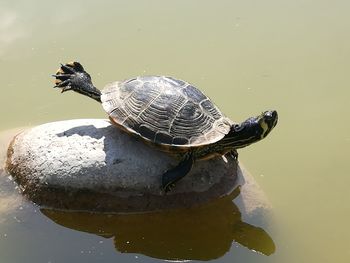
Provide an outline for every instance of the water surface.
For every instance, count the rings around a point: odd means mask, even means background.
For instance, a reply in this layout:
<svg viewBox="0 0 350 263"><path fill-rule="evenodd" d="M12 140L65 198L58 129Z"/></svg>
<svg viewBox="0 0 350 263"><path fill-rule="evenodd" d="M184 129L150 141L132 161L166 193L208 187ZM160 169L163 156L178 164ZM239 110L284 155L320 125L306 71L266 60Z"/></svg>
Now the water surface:
<svg viewBox="0 0 350 263"><path fill-rule="evenodd" d="M63 95L51 88L53 84L50 74L54 73L59 63L78 59L91 74L98 88L111 81L147 74L171 75L192 82L211 97L227 116L238 122L269 108L279 110L280 123L267 139L262 142L240 151L240 159L254 176L268 196L274 208L273 230L267 230L276 247L275 252L267 256L233 241L226 244L229 248L215 258L219 262L348 262L350 257L350 237L349 178L350 134L349 114L350 22L349 16L350 2L341 0L301 1L182 1L59 1L4 1L0 2L0 91L1 131L51 121L76 118L104 118L105 114L100 106L93 101L73 93ZM4 262L61 262L63 255L66 262L92 262L98 258L106 262L139 260L143 262L153 262L155 257L141 252L144 246L133 253L120 253L113 242L85 228L72 227L64 214L50 215L24 201L22 206L11 205L10 197L5 203L7 208L16 207L14 211L0 212L0 254ZM2 200L14 193L13 185L6 180L1 184ZM257 217L255 225L262 224Z"/></svg>

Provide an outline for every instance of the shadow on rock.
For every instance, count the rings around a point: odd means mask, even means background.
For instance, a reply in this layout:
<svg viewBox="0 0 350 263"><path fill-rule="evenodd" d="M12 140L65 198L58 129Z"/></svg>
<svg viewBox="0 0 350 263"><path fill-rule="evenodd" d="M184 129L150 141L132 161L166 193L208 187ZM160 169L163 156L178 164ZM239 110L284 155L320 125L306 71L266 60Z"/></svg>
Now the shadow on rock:
<svg viewBox="0 0 350 263"><path fill-rule="evenodd" d="M209 260L219 258L229 251L234 241L249 249L267 255L274 253L275 245L272 239L264 229L243 222L238 208L231 200L240 193L238 189L229 196L196 208L149 213L139 214L102 214L82 212L74 212L58 211L47 209L41 209L42 213L58 224L72 229L95 234L107 238L113 238L116 250L125 253L140 253L155 258L171 260Z"/></svg>
<svg viewBox="0 0 350 263"><path fill-rule="evenodd" d="M116 127L112 127L108 126L108 127L97 128L96 126L92 125L83 125L81 126L80 126L68 129L60 133L56 134L59 137L69 137L75 135L83 136L87 136L95 139L99 139L103 138L106 133L105 131L108 131L112 129L116 129Z"/></svg>

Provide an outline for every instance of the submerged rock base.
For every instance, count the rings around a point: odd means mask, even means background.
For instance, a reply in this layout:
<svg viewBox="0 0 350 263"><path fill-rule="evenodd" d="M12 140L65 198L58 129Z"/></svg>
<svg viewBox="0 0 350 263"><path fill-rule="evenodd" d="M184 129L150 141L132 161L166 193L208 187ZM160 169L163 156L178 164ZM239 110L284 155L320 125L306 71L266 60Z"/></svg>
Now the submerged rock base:
<svg viewBox="0 0 350 263"><path fill-rule="evenodd" d="M8 149L6 168L15 179L25 194L34 202L40 205L62 209L84 210L106 212L133 212L150 211L198 205L231 193L236 185L237 172L238 166L236 160L224 157L205 161L197 161L189 174L177 183L171 191L165 194L161 190L161 176L168 169L175 166L179 160L147 145L113 126L108 120L94 119L73 120L50 123L35 127L18 134L12 141Z"/></svg>

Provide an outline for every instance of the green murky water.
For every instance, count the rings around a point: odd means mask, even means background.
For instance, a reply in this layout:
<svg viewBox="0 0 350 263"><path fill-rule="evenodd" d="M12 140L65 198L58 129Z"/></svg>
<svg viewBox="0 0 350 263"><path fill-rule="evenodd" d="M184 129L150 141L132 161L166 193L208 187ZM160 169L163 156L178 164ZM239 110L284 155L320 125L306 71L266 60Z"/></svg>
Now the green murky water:
<svg viewBox="0 0 350 263"><path fill-rule="evenodd" d="M51 88L53 84L50 75L58 68L58 62L80 60L91 74L98 88L111 81L146 74L172 75L196 84L232 119L241 120L271 107L279 111L280 121L275 131L265 141L240 151L240 159L254 176L269 198L274 208L273 227L266 227L267 235L262 236L255 226L266 224L256 217L251 221L246 232L232 233L227 226L247 224L232 203L218 204L219 213L211 207L178 215L106 218L84 214L70 215L37 209L25 201L19 206L20 198L9 182L2 177L0 187L0 262L154 262L170 253L168 248L187 259L212 260L223 262L350 262L350 195L348 189L350 182L349 88L350 50L350 2L341 0L299 1L162 1L158 0L140 1L4 1L0 1L0 131L57 120L77 118L105 117L103 110L93 101L72 93L61 95ZM168 226L189 224L191 218L204 228L195 228L192 232L174 233L167 238L153 237L152 242L134 242L143 236L161 235ZM164 223L155 229L144 222L152 221ZM254 243L265 239L264 245ZM182 229L193 229L190 224Z"/></svg>

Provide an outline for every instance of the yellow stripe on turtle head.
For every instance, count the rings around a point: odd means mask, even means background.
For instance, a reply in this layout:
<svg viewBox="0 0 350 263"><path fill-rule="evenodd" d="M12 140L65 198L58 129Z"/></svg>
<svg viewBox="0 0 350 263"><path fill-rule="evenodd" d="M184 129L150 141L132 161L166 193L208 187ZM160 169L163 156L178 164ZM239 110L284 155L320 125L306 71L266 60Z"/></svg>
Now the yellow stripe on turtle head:
<svg viewBox="0 0 350 263"><path fill-rule="evenodd" d="M263 131L261 134L261 139L265 138L270 129L263 115L264 115L264 112L260 118L259 124Z"/></svg>
<svg viewBox="0 0 350 263"><path fill-rule="evenodd" d="M263 130L262 138L266 136L265 135L269 128L267 123L264 121L261 123L261 126Z"/></svg>

